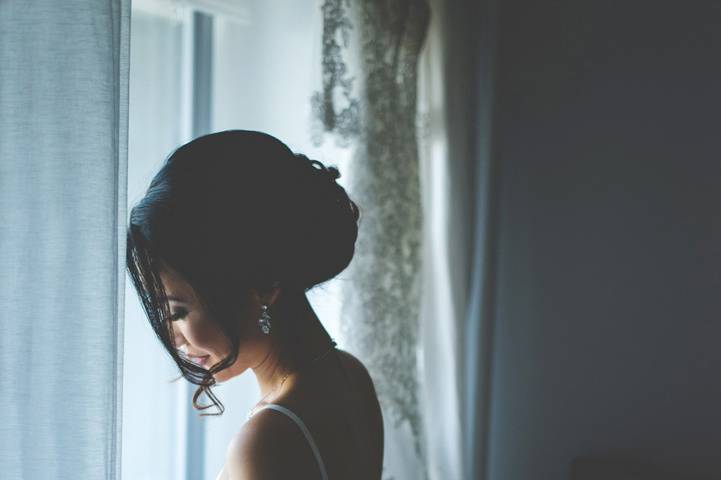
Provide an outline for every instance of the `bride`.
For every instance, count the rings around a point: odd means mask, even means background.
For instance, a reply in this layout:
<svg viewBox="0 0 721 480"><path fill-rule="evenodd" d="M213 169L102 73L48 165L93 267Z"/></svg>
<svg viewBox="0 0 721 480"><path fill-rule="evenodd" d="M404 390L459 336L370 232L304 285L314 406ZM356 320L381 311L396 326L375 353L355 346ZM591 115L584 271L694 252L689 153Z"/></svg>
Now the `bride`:
<svg viewBox="0 0 721 480"><path fill-rule="evenodd" d="M226 448L225 463L216 480L272 479L381 479L383 455L383 425L381 411L371 377L359 359L337 347L306 299L306 291L337 276L351 261L358 231L359 209L336 180L340 175L336 168L294 153L279 140L262 132L231 130L202 136L175 150L152 180L144 197L132 208L127 233L127 268L153 329L187 380L198 386L193 398L193 407L201 411L215 406L220 416L225 409L210 388L252 368L262 395ZM201 406L196 401L203 392L213 403Z"/></svg>

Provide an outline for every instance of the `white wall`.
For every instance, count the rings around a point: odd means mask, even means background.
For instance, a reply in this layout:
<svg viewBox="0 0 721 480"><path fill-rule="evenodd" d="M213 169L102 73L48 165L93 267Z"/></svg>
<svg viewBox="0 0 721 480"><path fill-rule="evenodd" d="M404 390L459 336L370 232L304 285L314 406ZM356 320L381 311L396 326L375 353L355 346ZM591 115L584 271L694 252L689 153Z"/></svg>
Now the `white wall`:
<svg viewBox="0 0 721 480"><path fill-rule="evenodd" d="M613 456L639 460L685 479L721 477L721 141L719 115L721 111L721 10L715 2L632 2L511 0L499 2L494 151L500 167L497 311L492 371L489 470L491 480L567 479L575 456Z"/></svg>

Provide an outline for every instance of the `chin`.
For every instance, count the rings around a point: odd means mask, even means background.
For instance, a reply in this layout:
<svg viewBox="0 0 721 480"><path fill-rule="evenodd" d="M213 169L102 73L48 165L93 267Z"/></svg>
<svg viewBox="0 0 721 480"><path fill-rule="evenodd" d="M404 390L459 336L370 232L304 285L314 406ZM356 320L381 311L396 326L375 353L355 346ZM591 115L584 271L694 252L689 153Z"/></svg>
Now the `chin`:
<svg viewBox="0 0 721 480"><path fill-rule="evenodd" d="M224 382L243 373L245 370L238 372L234 370L232 366L214 374L213 377L217 382Z"/></svg>

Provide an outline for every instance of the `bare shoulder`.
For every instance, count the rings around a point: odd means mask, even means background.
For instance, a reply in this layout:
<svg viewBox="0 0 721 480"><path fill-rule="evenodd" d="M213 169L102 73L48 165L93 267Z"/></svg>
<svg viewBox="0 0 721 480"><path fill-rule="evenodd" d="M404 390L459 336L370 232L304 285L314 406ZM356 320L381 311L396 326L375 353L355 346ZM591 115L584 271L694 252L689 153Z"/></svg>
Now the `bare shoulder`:
<svg viewBox="0 0 721 480"><path fill-rule="evenodd" d="M230 480L270 480L290 478L312 478L319 475L312 452L298 427L288 418L269 409L265 409L258 412L246 422L231 440L226 451L225 464Z"/></svg>
<svg viewBox="0 0 721 480"><path fill-rule="evenodd" d="M365 366L359 359L349 352L339 348L335 348L341 358L347 363L352 365L356 368L361 369L367 373L367 370Z"/></svg>
<svg viewBox="0 0 721 480"><path fill-rule="evenodd" d="M376 396L375 388L371 377L365 365L356 357L347 351L340 349L336 349L345 367L349 369L356 378L358 378L362 385L367 389L367 393L371 395Z"/></svg>

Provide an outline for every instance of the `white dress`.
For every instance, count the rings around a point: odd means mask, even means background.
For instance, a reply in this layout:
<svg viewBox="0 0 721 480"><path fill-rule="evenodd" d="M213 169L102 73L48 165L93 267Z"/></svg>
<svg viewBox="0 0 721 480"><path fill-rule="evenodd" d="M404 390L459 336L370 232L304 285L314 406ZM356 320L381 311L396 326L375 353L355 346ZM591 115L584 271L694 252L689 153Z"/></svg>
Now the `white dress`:
<svg viewBox="0 0 721 480"><path fill-rule="evenodd" d="M322 480L327 480L328 476L318 448L308 429L302 420L293 412L287 408L277 404L269 403L257 409L253 414L266 408L278 411L288 416L298 425L308 442L318 463ZM223 468L216 478L216 480L228 480L228 475L224 466Z"/></svg>

